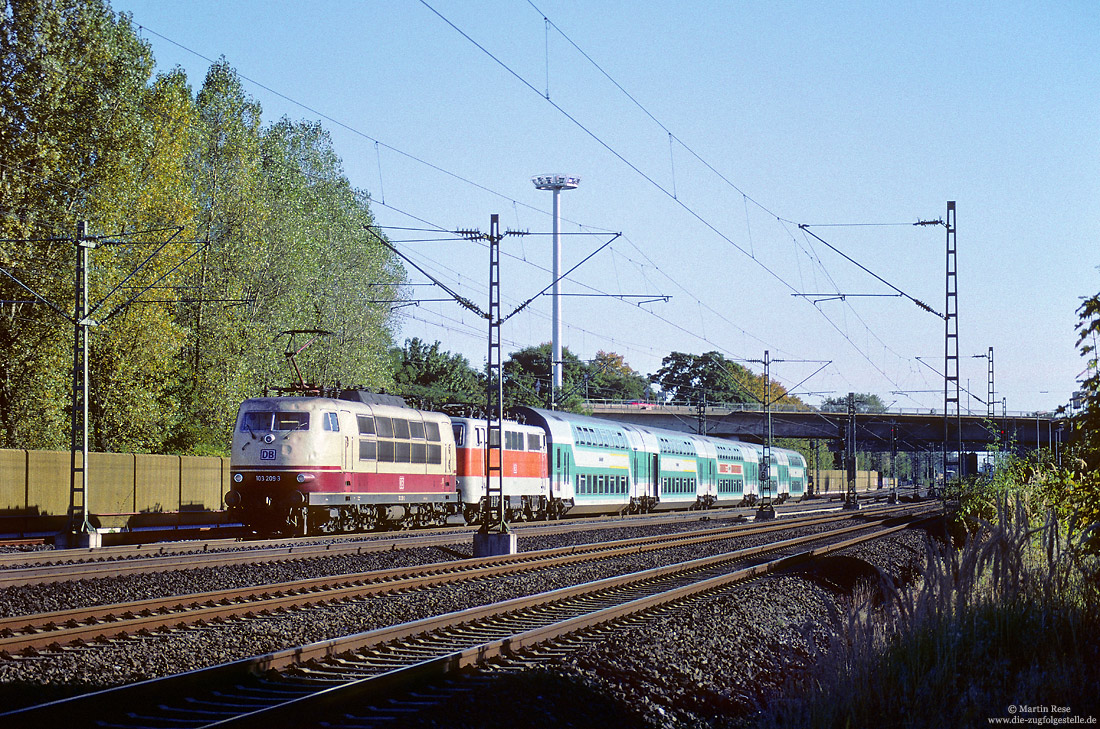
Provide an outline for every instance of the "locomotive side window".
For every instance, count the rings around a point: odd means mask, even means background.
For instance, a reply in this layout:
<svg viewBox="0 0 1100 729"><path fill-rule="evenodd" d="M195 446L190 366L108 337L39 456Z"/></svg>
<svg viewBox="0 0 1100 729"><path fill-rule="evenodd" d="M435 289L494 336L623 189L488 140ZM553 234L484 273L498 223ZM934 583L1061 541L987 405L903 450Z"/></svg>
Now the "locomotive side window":
<svg viewBox="0 0 1100 729"><path fill-rule="evenodd" d="M425 436L428 441L435 442L441 442L439 424L440 423L432 421L424 422Z"/></svg>
<svg viewBox="0 0 1100 729"><path fill-rule="evenodd" d="M427 457L427 445L422 442L415 442L411 444L411 463L416 464L425 464Z"/></svg>
<svg viewBox="0 0 1100 729"><path fill-rule="evenodd" d="M455 423L457 424L453 424L453 431L456 444L457 447L464 447L465 443L465 425Z"/></svg>
<svg viewBox="0 0 1100 729"><path fill-rule="evenodd" d="M357 420L359 433L369 435L375 433L374 420L372 416L366 415L358 415Z"/></svg>
<svg viewBox="0 0 1100 729"><path fill-rule="evenodd" d="M391 463L395 461L395 443L391 440L380 440L377 442L378 448L378 462L384 462Z"/></svg>
<svg viewBox="0 0 1100 729"><path fill-rule="evenodd" d="M393 427L391 418L383 416L376 416L375 419L376 431L379 438L393 438Z"/></svg>
<svg viewBox="0 0 1100 729"><path fill-rule="evenodd" d="M395 447L395 452L394 461L398 463L411 463L411 443L406 441L396 441L394 445Z"/></svg>
<svg viewBox="0 0 1100 729"><path fill-rule="evenodd" d="M338 417L336 412L323 412L323 428L326 431L340 432L340 429Z"/></svg>
<svg viewBox="0 0 1100 729"><path fill-rule="evenodd" d="M309 413L301 412L276 412L274 420L274 430L279 431L308 430L309 426Z"/></svg>
<svg viewBox="0 0 1100 729"><path fill-rule="evenodd" d="M424 439L424 422L416 420L418 421L409 421L410 435L412 439Z"/></svg>
<svg viewBox="0 0 1100 729"><path fill-rule="evenodd" d="M376 441L364 439L359 440L359 460L376 460L377 454Z"/></svg>
<svg viewBox="0 0 1100 729"><path fill-rule="evenodd" d="M409 421L402 418L393 418L392 421L393 433L393 437L401 439L410 439L410 434Z"/></svg>
<svg viewBox="0 0 1100 729"><path fill-rule="evenodd" d="M442 463L442 447L438 445L427 444L427 459L428 463L437 465Z"/></svg>
<svg viewBox="0 0 1100 729"><path fill-rule="evenodd" d="M536 451L541 450L541 438L539 434L527 434L527 449L530 451Z"/></svg>

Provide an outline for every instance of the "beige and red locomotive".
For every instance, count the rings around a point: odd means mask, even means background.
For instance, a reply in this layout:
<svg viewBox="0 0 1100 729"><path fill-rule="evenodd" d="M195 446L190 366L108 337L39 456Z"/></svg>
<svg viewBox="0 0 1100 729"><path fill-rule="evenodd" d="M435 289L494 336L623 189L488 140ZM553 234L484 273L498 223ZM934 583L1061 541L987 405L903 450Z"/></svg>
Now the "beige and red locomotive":
<svg viewBox="0 0 1100 729"><path fill-rule="evenodd" d="M343 391L339 397L275 397L247 399L240 407L234 433L231 457L232 489L225 498L231 513L251 530L263 534L299 534L359 531L382 527L419 526L445 523L448 516L461 512L456 473L456 449L450 418L444 414L405 407L401 399L357 391Z"/></svg>

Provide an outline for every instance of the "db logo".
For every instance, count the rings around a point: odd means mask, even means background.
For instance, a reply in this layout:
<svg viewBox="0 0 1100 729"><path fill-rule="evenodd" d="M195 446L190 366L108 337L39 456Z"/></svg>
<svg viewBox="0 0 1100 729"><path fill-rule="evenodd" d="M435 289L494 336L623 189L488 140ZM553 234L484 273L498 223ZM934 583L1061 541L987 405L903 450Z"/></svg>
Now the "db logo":
<svg viewBox="0 0 1100 729"><path fill-rule="evenodd" d="M260 449L260 460L276 460L276 449Z"/></svg>

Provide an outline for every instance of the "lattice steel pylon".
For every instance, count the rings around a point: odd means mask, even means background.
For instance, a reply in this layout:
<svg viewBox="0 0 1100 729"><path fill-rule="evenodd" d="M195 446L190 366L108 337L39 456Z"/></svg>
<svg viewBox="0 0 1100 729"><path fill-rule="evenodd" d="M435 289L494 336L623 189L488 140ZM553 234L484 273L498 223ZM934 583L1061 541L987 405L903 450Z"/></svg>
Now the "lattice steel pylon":
<svg viewBox="0 0 1100 729"><path fill-rule="evenodd" d="M988 349L988 378L987 401L987 417L991 423L995 416L995 393L994 370L994 351L992 345Z"/></svg>
<svg viewBox="0 0 1100 729"><path fill-rule="evenodd" d="M773 434L771 411L772 391L770 373L770 352L765 350L762 362L764 386L763 400L765 429L758 472L758 489L760 497L760 504L756 516L757 521L775 518L775 511L773 503L777 494L773 488L772 476L773 472L772 466L773 462L772 448Z"/></svg>
<svg viewBox="0 0 1100 729"><path fill-rule="evenodd" d="M954 201L947 201L946 231L945 341L944 394L944 484L953 465L956 479L961 477L962 455L959 364L956 235L956 205Z"/></svg>
<svg viewBox="0 0 1100 729"><path fill-rule="evenodd" d="M501 335L500 274L500 247L499 214L492 214L488 239L490 258L489 277L488 330L488 372L486 421L487 425L487 439L485 453L486 497L481 529L484 534L492 531L507 532L508 528L503 497L503 460L504 450L502 438L503 402L503 381Z"/></svg>

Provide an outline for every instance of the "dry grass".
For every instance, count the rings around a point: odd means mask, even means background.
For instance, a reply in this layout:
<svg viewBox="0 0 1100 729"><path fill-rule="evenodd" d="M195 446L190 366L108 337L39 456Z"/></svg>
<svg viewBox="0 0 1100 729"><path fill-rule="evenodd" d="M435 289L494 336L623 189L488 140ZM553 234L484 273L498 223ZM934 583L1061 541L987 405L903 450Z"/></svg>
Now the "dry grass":
<svg viewBox="0 0 1100 729"><path fill-rule="evenodd" d="M1096 556L1082 548L1093 530L1063 529L1052 515L1033 527L1020 500L1011 507L1001 503L994 522L983 521L961 550L928 542L925 571L919 583L902 590L883 580L884 602L879 609L869 597L845 615L832 616L838 628L829 646L818 646L817 671L793 684L784 699L774 702L759 719L762 726L837 727L950 727L986 725L989 717L1007 717L1009 705L1070 707L1069 715L1100 717L1100 566Z"/></svg>

